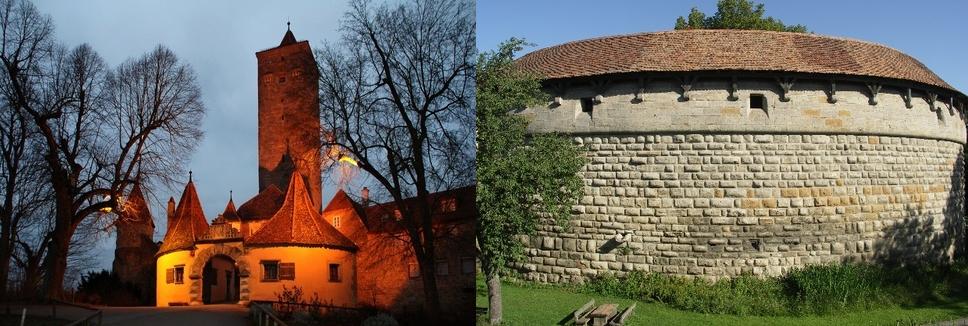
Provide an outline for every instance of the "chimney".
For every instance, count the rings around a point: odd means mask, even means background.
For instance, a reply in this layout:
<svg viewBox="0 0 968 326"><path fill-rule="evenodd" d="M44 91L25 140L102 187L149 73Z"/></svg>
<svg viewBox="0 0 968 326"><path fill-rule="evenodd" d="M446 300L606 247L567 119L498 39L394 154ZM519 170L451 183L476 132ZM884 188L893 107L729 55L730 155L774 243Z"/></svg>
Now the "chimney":
<svg viewBox="0 0 968 326"><path fill-rule="evenodd" d="M369 190L367 187L363 187L361 191L361 200L364 207L368 206L369 204Z"/></svg>
<svg viewBox="0 0 968 326"><path fill-rule="evenodd" d="M170 230L173 226L173 222L175 210L176 205L174 200L173 197L170 197L167 208L167 229Z"/></svg>

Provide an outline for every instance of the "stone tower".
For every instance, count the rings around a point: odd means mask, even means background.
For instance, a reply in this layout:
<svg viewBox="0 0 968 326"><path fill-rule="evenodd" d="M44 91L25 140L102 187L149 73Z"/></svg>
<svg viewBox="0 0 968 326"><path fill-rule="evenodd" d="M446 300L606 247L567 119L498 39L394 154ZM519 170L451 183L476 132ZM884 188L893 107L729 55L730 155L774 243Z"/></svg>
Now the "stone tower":
<svg viewBox="0 0 968 326"><path fill-rule="evenodd" d="M155 225L139 184L135 184L127 199L115 225L117 232L115 255L113 263L113 270L119 277L121 281L131 283L141 290L142 304L149 304L154 297L153 293L155 282L154 255L158 249L157 245L153 240L153 236Z"/></svg>
<svg viewBox="0 0 968 326"><path fill-rule="evenodd" d="M258 64L259 128L259 192L271 185L275 185L280 189L287 189L291 174L296 171L303 177L308 187L314 207L319 212L321 202L320 131L318 96L318 73L312 51L307 41L296 41L292 31L288 30L279 46L256 53Z"/></svg>

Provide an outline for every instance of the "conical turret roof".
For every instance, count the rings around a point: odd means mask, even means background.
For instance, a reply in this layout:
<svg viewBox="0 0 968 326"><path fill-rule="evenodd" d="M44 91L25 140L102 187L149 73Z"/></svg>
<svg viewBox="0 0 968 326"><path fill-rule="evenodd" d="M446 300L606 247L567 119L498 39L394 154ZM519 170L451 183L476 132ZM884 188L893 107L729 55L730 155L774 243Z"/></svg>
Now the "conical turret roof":
<svg viewBox="0 0 968 326"><path fill-rule="evenodd" d="M233 199L230 194L230 199L225 208L222 214L223 218L228 221L239 221L240 219L235 206Z"/></svg>
<svg viewBox="0 0 968 326"><path fill-rule="evenodd" d="M173 227L170 227L159 250L159 254L165 253L177 250L189 249L193 247L197 238L207 233L208 225L201 206L194 184L190 179L184 190L174 214Z"/></svg>
<svg viewBox="0 0 968 326"><path fill-rule="evenodd" d="M137 224L143 223L149 225L154 229L154 223L149 209L145 199L139 182L135 183L125 202L123 209L120 215L121 217L120 222L124 223Z"/></svg>
<svg viewBox="0 0 968 326"><path fill-rule="evenodd" d="M291 30L287 27L287 31L284 36L284 37L279 46L283 46L296 43L297 42Z"/></svg>
<svg viewBox="0 0 968 326"><path fill-rule="evenodd" d="M293 173L285 197L284 203L268 222L246 241L246 245L265 246L300 246L325 247L352 251L356 249L354 243L320 217L319 213L315 210L303 180L299 173Z"/></svg>

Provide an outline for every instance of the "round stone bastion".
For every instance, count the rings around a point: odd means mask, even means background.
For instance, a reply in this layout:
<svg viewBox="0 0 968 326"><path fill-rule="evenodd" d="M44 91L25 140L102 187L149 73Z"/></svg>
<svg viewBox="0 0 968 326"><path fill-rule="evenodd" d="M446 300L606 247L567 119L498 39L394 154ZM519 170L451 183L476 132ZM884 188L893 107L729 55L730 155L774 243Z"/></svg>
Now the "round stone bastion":
<svg viewBox="0 0 968 326"><path fill-rule="evenodd" d="M542 282L578 282L607 273L623 274L633 270L714 279L745 274L776 276L807 265L852 262L887 264L947 263L964 252L966 104L968 98L915 59L889 47L862 41L798 33L730 30L686 30L605 37L572 42L538 50L515 61L518 68L540 75L549 101L518 112L530 121L529 132L565 134L586 151L587 163L580 172L586 191L573 210L572 220L564 227L544 223L535 235L524 237L528 258L515 266L526 279Z"/></svg>

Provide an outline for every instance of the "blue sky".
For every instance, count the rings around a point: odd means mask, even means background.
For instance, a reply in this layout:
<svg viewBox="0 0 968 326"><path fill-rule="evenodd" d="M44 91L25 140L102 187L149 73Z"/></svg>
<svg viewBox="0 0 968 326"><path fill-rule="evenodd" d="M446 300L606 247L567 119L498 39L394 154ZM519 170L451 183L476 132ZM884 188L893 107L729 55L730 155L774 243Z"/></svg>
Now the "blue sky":
<svg viewBox="0 0 968 326"><path fill-rule="evenodd" d="M918 59L943 79L964 93L968 91L968 27L965 22L968 11L968 1L957 0L941 1L928 0L916 1L872 1L813 0L809 1L758 1L765 4L766 14L782 20L785 24L804 24L813 33L853 38L882 44L899 50ZM479 0L477 11L478 48L483 51L495 49L500 42L511 37L524 38L538 46L525 52L574 40L610 35L669 30L673 29L677 17L687 15L693 6L710 15L716 11L716 0L658 1L631 0L627 1Z"/></svg>

